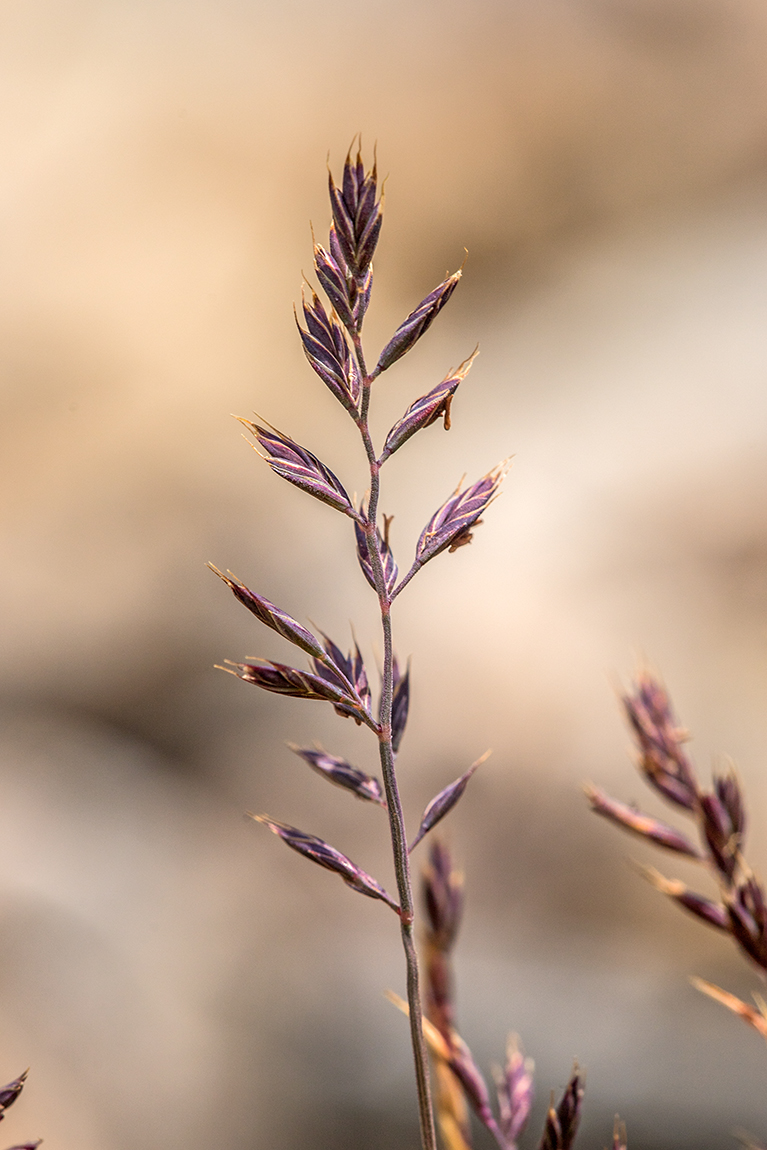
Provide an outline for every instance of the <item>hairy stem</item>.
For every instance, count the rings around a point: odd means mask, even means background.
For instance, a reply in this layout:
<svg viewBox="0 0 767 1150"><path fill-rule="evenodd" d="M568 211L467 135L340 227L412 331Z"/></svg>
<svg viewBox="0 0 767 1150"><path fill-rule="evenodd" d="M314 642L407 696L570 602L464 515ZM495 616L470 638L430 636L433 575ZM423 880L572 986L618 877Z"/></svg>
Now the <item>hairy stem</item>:
<svg viewBox="0 0 767 1150"><path fill-rule="evenodd" d="M405 576L401 579L399 583L393 591L391 597L392 600L398 596L420 569L423 564L419 560L415 560L412 566Z"/></svg>
<svg viewBox="0 0 767 1150"><path fill-rule="evenodd" d="M436 1136L430 1085L428 1058L423 1031L419 968L413 928L414 908L405 822L397 782L392 741L393 653L391 618L391 600L386 584L376 533L376 526L380 488L380 468L369 432L368 415L372 377L367 374L360 337L356 333L352 339L363 380L363 394L358 424L368 460L370 472L370 492L365 529L368 556L380 605L384 648L381 703L379 719L379 751L386 797L400 909L401 933L406 959L409 1016L417 1086L422 1148L426 1150L436 1150Z"/></svg>

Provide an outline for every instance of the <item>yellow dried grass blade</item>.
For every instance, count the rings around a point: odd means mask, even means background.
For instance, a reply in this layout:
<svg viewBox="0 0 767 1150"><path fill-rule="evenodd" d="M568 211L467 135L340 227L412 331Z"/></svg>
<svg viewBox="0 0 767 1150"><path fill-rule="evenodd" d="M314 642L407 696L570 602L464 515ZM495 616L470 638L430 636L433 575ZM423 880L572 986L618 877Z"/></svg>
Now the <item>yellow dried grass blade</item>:
<svg viewBox="0 0 767 1150"><path fill-rule="evenodd" d="M422 1018L422 1024L424 1037L431 1052L437 1057L446 1062L450 1060L450 1052L446 1042L435 1026L428 1019ZM389 1001L399 1009L405 1016L409 1018L409 1007L407 1002L391 990L386 990L385 995Z"/></svg>

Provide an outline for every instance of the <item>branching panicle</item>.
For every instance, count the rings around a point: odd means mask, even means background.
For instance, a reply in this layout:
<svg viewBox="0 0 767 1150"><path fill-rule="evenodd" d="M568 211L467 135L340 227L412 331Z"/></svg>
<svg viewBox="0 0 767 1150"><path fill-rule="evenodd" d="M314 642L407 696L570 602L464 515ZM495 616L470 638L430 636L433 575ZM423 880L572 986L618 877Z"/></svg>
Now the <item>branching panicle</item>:
<svg viewBox="0 0 767 1150"><path fill-rule="evenodd" d="M645 875L657 889L705 923L730 935L742 952L757 966L762 974L767 971L767 901L764 890L742 855L746 818L742 792L734 771L713 778L713 789L707 792L701 785L691 761L681 747L689 736L676 725L665 688L645 672L639 677L634 691L623 698L626 713L639 749L639 768L650 784L695 822L701 847L694 847L685 835L665 823L633 810L590 785L585 788L593 809L615 823L649 841L705 863L719 888L719 902L690 890L682 881L667 879L652 868L645 868ZM696 978L693 984L740 1016L767 1038L767 1017L728 992Z"/></svg>
<svg viewBox="0 0 767 1150"><path fill-rule="evenodd" d="M383 652L379 700L374 706L368 674L356 639L348 655L321 630L318 636L233 576L212 568L252 615L310 657L310 671L266 659L229 663L223 669L264 690L302 699L330 702L337 714L370 728L377 740L380 778L320 749L291 747L314 771L338 787L387 811L397 889L396 900L377 880L323 839L265 815L252 815L294 851L341 878L352 890L387 904L398 916L406 966L407 1001L389 995L409 1018L417 1089L422 1150L437 1150L428 1055L432 1056L436 1085L436 1108L444 1150L472 1150L471 1111L502 1150L514 1150L530 1116L533 1092L532 1063L523 1057L515 1038L509 1040L504 1067L495 1069L496 1099L492 1101L486 1080L457 1028L451 955L461 918L463 887L446 847L433 839L423 881L426 1018L422 1010L409 853L456 805L485 755L430 800L409 846L395 765L410 711L410 669L402 670L393 650L392 604L428 561L466 546L497 494L509 463L505 460L466 488L460 485L432 516L417 539L412 567L400 578L389 536L392 517L380 514L382 469L391 456L419 432L441 419L449 431L454 397L476 358L477 350L433 388L412 400L377 450L371 434L369 412L374 381L416 346L451 298L463 273L460 268L428 293L393 333L369 372L362 343L362 327L371 300L374 255L381 231L384 207L375 163L366 170L361 153L350 148L339 185L329 170L330 223L327 245L314 242L314 271L329 306L310 288L296 321L303 349L312 369L356 425L369 472L369 486L361 503L317 456L274 427L242 420L273 473L352 520L357 563L378 601ZM644 672L622 702L637 746L639 771L653 789L694 823L697 842L671 824L617 800L592 785L585 789L593 810L612 823L658 847L709 867L719 890L715 900L648 869L645 874L657 889L703 922L729 935L762 972L767 972L767 897L743 856L746 817L742 793L734 771L714 777L710 791L702 786L685 748L688 733L677 724L664 686ZM584 1084L577 1064L558 1104L549 1106L539 1150L571 1150L579 1127ZM757 1010L712 984L697 980L697 987L738 1014L767 1039L767 1005L757 998ZM0 1119L19 1094L23 1076L0 1091ZM626 1150L626 1128L616 1118L612 1150ZM14 1150L35 1150L32 1143Z"/></svg>
<svg viewBox="0 0 767 1150"><path fill-rule="evenodd" d="M446 1150L470 1150L469 1105L503 1150L513 1150L529 1113L532 1085L529 1064L511 1052L497 1084L499 1120L494 1116L486 1081L454 1025L448 952L457 931L461 901L460 885L444 847L433 845L426 899L430 929L427 939L427 1001L431 1022L422 1018L419 965L414 940L414 909L407 838L395 765L410 710L410 671L401 668L393 649L391 609L393 601L427 561L465 545L496 495L507 466L503 463L466 489L460 489L433 515L417 542L415 562L401 580L389 538L391 516L379 516L382 468L391 455L419 431L441 419L449 430L453 397L473 364L477 351L427 393L414 400L388 434L379 454L373 443L368 421L373 381L416 345L448 302L462 274L457 270L426 296L387 342L372 372L367 370L361 335L373 282L372 259L381 231L383 203L375 165L366 171L359 149L354 159L350 148L340 185L328 174L332 221L326 246L314 241L314 270L330 305L327 309L313 289L302 297L302 323L296 318L303 349L313 370L357 425L369 470L369 491L356 507L340 479L317 456L272 426L241 420L276 475L354 520L357 563L378 599L383 642L381 689L375 717L368 675L356 640L348 655L322 631L316 635L233 576L214 570L243 605L262 622L309 656L311 671L268 660L229 663L224 669L265 690L298 698L330 702L336 712L372 729L378 742L381 779L319 749L291 747L316 772L335 785L387 810L398 894L397 901L371 876L324 840L265 815L253 816L296 852L341 877L353 890L388 904L399 916L406 961L408 1001L404 1006L410 1020L423 1150L436 1150L426 1043L435 1057L442 1132ZM429 802L411 846L415 846L458 802L482 758ZM718 799L729 813L735 800L729 790ZM575 1118L563 1114L560 1124L574 1132ZM446 1091L453 1097L447 1110Z"/></svg>

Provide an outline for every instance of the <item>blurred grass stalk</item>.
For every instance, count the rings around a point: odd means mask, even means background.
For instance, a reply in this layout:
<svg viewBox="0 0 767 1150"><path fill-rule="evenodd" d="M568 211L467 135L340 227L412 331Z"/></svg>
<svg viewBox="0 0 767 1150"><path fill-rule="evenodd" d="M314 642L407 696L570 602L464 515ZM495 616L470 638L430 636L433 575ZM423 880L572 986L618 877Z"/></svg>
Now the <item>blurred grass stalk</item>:
<svg viewBox="0 0 767 1150"><path fill-rule="evenodd" d="M743 854L746 826L746 812L741 786L733 767L723 774L714 774L710 791L702 785L685 747L690 734L677 723L665 686L652 674L642 670L632 690L623 697L624 710L637 746L637 767L647 783L671 806L691 820L697 833L697 843L675 827L608 796L605 792L590 783L584 788L593 810L618 826L658 846L702 865L713 879L718 892L715 899L696 892L679 880L669 880L652 868L642 868L653 886L701 921L731 936L742 953L756 966L763 981L767 973L767 901L763 884L757 878ZM767 1039L767 1007L761 995L755 994L756 1010L729 992L699 978L692 978L695 987L735 1012Z"/></svg>

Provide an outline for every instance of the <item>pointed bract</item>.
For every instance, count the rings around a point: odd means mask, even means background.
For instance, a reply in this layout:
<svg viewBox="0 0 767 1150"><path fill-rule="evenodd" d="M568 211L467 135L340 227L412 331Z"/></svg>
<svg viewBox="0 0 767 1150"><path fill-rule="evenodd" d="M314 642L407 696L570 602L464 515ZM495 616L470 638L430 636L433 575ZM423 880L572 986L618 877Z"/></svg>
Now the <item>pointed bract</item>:
<svg viewBox="0 0 767 1150"><path fill-rule="evenodd" d="M230 663L222 668L247 682L272 692L298 698L328 701L332 703L336 712L346 717L351 717L377 730L363 699L357 697L343 686L340 679L308 672L272 661L265 660L258 663Z"/></svg>
<svg viewBox="0 0 767 1150"><path fill-rule="evenodd" d="M340 687L328 682L325 678L285 665L266 660L262 663L232 663L230 667L222 668L231 671L244 681L248 682L270 691L295 697L332 701L347 700L352 701L350 696Z"/></svg>
<svg viewBox="0 0 767 1150"><path fill-rule="evenodd" d="M648 674L644 673L639 676L633 692L624 696L623 702L627 717L638 744L640 752L640 769L651 784L670 801L688 810L695 810L698 797L698 786L692 766L683 749L687 735L678 725L672 713L668 696L664 688Z"/></svg>
<svg viewBox="0 0 767 1150"><path fill-rule="evenodd" d="M532 1105L534 1089L531 1060L525 1059L520 1050L516 1039L512 1036L508 1041L506 1065L502 1071L497 1071L496 1080L499 1109L499 1126L511 1150L515 1147L528 1121Z"/></svg>
<svg viewBox="0 0 767 1150"><path fill-rule="evenodd" d="M291 848L321 866L338 874L348 886L366 896L383 901L399 914L399 907L378 882L356 865L346 856L322 840L289 825L272 819L264 815L250 814L253 819L265 825Z"/></svg>
<svg viewBox="0 0 767 1150"><path fill-rule="evenodd" d="M336 239L335 229L331 224L330 241L331 255L319 246L315 254L315 268L319 280L329 299L335 308L342 323L353 336L360 332L369 304L372 290L373 274L372 265L362 276L356 277L349 272Z"/></svg>
<svg viewBox="0 0 767 1150"><path fill-rule="evenodd" d="M321 632L326 653L326 658L331 664L314 659L313 664L317 675L328 682L343 687L350 687L367 714L371 712L371 696L369 684L361 653L356 642L350 656L345 656L339 647L328 636Z"/></svg>
<svg viewBox="0 0 767 1150"><path fill-rule="evenodd" d="M366 174L359 150L356 161L352 162L350 150L345 162L341 188L337 187L329 171L329 190L333 220L338 246L345 262L354 276L359 279L364 276L370 265L378 240L382 223L382 201L377 198L377 171L375 163L372 169Z"/></svg>
<svg viewBox="0 0 767 1150"><path fill-rule="evenodd" d="M767 910L764 893L756 879L751 877L741 883L725 898L726 908L729 918L731 932L740 946L763 970L767 970Z"/></svg>
<svg viewBox="0 0 767 1150"><path fill-rule="evenodd" d="M701 813L703 830L713 861L720 872L728 881L734 877L740 838L733 828L727 811L721 802L716 793L705 793L700 796L699 808Z"/></svg>
<svg viewBox="0 0 767 1150"><path fill-rule="evenodd" d="M420 536L416 549L416 562L422 565L446 549L454 550L471 541L471 529L477 526L482 515L495 497L508 465L503 462L467 489L457 491L433 516Z"/></svg>
<svg viewBox="0 0 767 1150"><path fill-rule="evenodd" d="M655 888L676 902L691 913L711 925L726 932L730 930L729 917L726 908L692 891L682 882L678 880L668 880L653 868L642 868L642 872Z"/></svg>
<svg viewBox="0 0 767 1150"><path fill-rule="evenodd" d="M454 868L449 850L439 838L435 837L431 842L428 862L422 872L422 890L428 922L428 939L433 946L446 954L451 950L459 928L463 904L463 876Z"/></svg>
<svg viewBox="0 0 767 1150"><path fill-rule="evenodd" d="M356 325L350 293L350 285L347 280L346 266L320 245L314 242L314 267L319 282L340 320L348 330L354 330ZM331 230L331 252L333 246L332 242L334 229Z"/></svg>
<svg viewBox="0 0 767 1150"><path fill-rule="evenodd" d="M423 838L456 804L463 794L470 779L477 769L487 758L489 754L485 754L472 765L465 773L442 790L427 806L422 817L419 829L409 849L410 853Z"/></svg>
<svg viewBox="0 0 767 1150"><path fill-rule="evenodd" d="M738 903L750 917L757 931L763 936L767 930L767 909L764 892L758 881L754 876L750 876L737 886L737 899Z"/></svg>
<svg viewBox="0 0 767 1150"><path fill-rule="evenodd" d="M584 790L591 805L592 810L633 833L667 849L698 860L704 858L700 850L691 843L684 834L662 821L642 813L632 807L612 798L595 786L586 786Z"/></svg>
<svg viewBox="0 0 767 1150"><path fill-rule="evenodd" d="M376 376L384 371L410 350L430 326L436 317L449 300L462 274L460 269L447 278L425 297L413 312L405 319L381 353L375 372Z"/></svg>
<svg viewBox="0 0 767 1150"><path fill-rule="evenodd" d="M397 581L398 575L398 568L388 541L384 539L379 529L376 527L376 537L379 554L381 561L387 593L391 594ZM372 588L376 590L374 577L368 551L367 537L359 521L355 521L355 529L357 556L360 567L366 579Z"/></svg>
<svg viewBox="0 0 767 1150"><path fill-rule="evenodd" d="M335 225L331 223L329 231L329 242L330 256L338 270L348 279L352 278L350 273L338 239L338 234Z"/></svg>
<svg viewBox="0 0 767 1150"><path fill-rule="evenodd" d="M392 710L392 745L394 753L398 752L405 730L409 713L410 695L409 664L403 676L400 672L399 666L395 655L393 659L393 687Z"/></svg>
<svg viewBox="0 0 767 1150"><path fill-rule="evenodd" d="M289 743L290 748L313 769L331 782L351 792L357 797L386 808L386 802L381 785L377 779L354 767L344 760L330 755L324 751L310 748L302 748Z"/></svg>
<svg viewBox="0 0 767 1150"><path fill-rule="evenodd" d="M315 636L286 613L266 599L253 593L230 572L225 575L210 562L207 566L231 589L237 600L244 605L263 623L310 655L320 657L324 654L323 647Z"/></svg>
<svg viewBox="0 0 767 1150"><path fill-rule="evenodd" d="M557 1113L553 1106L553 1091L552 1094L552 1103L548 1109L542 1137L539 1146L539 1150L562 1150L562 1136Z"/></svg>
<svg viewBox="0 0 767 1150"><path fill-rule="evenodd" d="M714 777L714 789L719 802L729 821L731 834L737 839L737 850L741 847L745 834L746 818L743 798L735 772L731 770L728 774Z"/></svg>
<svg viewBox="0 0 767 1150"><path fill-rule="evenodd" d="M429 392L415 401L391 429L386 438L380 461L382 463L419 430L429 426L443 416L446 431L450 429L450 404L458 387L468 373L474 360L479 353L478 348L459 367L456 372L450 374L439 384Z"/></svg>
<svg viewBox="0 0 767 1150"><path fill-rule="evenodd" d="M355 640L354 649L351 656L352 670L352 679L357 695L363 702L368 712L370 713L372 701L369 683L363 659L358 645Z"/></svg>
<svg viewBox="0 0 767 1150"><path fill-rule="evenodd" d="M583 1089L576 1068L566 1088L557 1110L550 1106L539 1150L569 1150L573 1143L578 1126L583 1095Z"/></svg>
<svg viewBox="0 0 767 1150"><path fill-rule="evenodd" d="M562 1150L569 1150L574 1141L579 1123L584 1091L580 1076L579 1076L577 1064L557 1109L557 1113L562 1134Z"/></svg>
<svg viewBox="0 0 767 1150"><path fill-rule="evenodd" d="M490 1104L490 1095L483 1076L477 1065L469 1048L460 1036L454 1032L452 1036L451 1055L449 1062L450 1068L459 1080L471 1105L480 1121L492 1132L497 1128Z"/></svg>
<svg viewBox="0 0 767 1150"><path fill-rule="evenodd" d="M315 242L314 249L314 262L316 274L322 287L336 311L340 320L352 335L359 334L370 300L373 274L371 265L363 274L354 275L350 270L341 248L336 227L331 223L329 238L329 252Z"/></svg>
<svg viewBox="0 0 767 1150"><path fill-rule="evenodd" d="M313 660L317 674L331 682L353 685L354 672L351 656L346 656L330 637L321 631L326 658L324 661ZM328 667L328 661L332 665Z"/></svg>
<svg viewBox="0 0 767 1150"><path fill-rule="evenodd" d="M333 472L311 453L284 434L241 419L240 422L252 432L265 453L264 457L274 472L321 501L355 519L356 512L343 486Z"/></svg>
<svg viewBox="0 0 767 1150"><path fill-rule="evenodd" d="M18 1098L22 1090L29 1071L25 1070L20 1076L4 1086L0 1087L0 1121L5 1116L5 1112Z"/></svg>
<svg viewBox="0 0 767 1150"><path fill-rule="evenodd" d="M354 290L351 294L353 313L356 325L358 330L360 329L369 305L372 290L373 274L372 265L367 271L358 286L357 281L351 281L354 285Z"/></svg>
<svg viewBox="0 0 767 1150"><path fill-rule="evenodd" d="M356 418L361 390L361 380L358 367L351 353L342 328L332 311L329 317L316 294L312 290L312 301L308 304L303 297L302 304L307 330L303 331L296 315L296 322L306 356L311 366L345 408Z"/></svg>
<svg viewBox="0 0 767 1150"><path fill-rule="evenodd" d="M715 928L726 931L728 927L728 918L726 910L718 904L686 888L685 890L673 896L680 906Z"/></svg>

